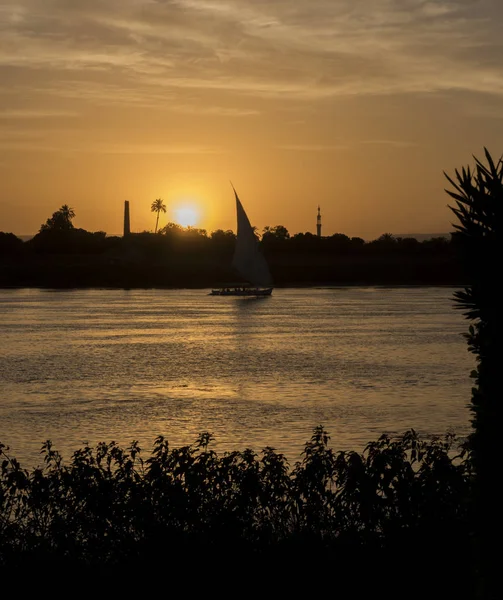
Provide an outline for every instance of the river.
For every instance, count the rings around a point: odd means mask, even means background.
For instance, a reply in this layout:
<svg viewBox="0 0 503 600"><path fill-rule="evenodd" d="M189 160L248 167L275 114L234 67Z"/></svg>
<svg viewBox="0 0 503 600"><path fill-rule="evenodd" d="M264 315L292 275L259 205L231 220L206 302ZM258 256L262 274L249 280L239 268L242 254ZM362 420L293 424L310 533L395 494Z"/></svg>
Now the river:
<svg viewBox="0 0 503 600"><path fill-rule="evenodd" d="M461 334L468 328L460 312L453 309L451 288L402 288L350 287L342 288L276 289L271 297L258 299L208 296L208 290L0 290L0 441L11 446L11 453L28 466L40 462L39 448L44 440L51 439L67 460L82 443L114 440L124 445L136 439L148 453L156 436L163 433L174 445L193 443L199 432L210 431L215 437L214 449L221 451L272 446L285 453L292 463L297 459L314 426L323 424L331 436L331 444L336 450L360 449L384 432L395 436L412 427L425 436L440 435L450 430L464 436L469 430L470 371L475 363Z"/></svg>

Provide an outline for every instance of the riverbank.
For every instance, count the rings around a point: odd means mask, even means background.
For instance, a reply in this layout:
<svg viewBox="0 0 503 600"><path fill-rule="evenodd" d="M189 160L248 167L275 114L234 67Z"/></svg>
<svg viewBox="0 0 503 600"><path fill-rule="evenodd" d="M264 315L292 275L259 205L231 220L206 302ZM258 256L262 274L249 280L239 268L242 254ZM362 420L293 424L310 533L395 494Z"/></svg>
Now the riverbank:
<svg viewBox="0 0 503 600"><path fill-rule="evenodd" d="M58 255L9 257L0 261L0 288L17 287L66 288L184 288L201 289L222 286L236 281L236 275L230 266L224 265L215 257L202 254L194 256L179 255L132 259L82 255ZM403 285L460 286L465 282L457 261L451 256L409 256L405 255L363 256L317 256L311 257L288 255L270 258L270 267L276 287L348 286Z"/></svg>

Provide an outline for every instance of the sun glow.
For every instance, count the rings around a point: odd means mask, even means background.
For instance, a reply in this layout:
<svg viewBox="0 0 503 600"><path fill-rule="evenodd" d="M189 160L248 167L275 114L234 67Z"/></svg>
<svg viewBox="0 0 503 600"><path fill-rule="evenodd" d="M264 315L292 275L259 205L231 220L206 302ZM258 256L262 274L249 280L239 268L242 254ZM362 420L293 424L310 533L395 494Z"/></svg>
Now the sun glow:
<svg viewBox="0 0 503 600"><path fill-rule="evenodd" d="M184 205L176 208L173 211L175 222L184 227L190 226L192 227L198 224L200 220L200 210L196 207L192 205Z"/></svg>

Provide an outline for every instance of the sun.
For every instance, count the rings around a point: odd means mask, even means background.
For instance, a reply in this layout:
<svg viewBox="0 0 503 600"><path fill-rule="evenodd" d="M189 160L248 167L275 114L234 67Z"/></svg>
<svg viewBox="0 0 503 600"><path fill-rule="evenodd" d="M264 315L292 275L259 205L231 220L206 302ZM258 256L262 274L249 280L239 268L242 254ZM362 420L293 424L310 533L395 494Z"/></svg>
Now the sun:
<svg viewBox="0 0 503 600"><path fill-rule="evenodd" d="M173 212L175 220L178 224L184 227L197 225L200 219L200 211L195 206L189 205L184 205L175 208Z"/></svg>

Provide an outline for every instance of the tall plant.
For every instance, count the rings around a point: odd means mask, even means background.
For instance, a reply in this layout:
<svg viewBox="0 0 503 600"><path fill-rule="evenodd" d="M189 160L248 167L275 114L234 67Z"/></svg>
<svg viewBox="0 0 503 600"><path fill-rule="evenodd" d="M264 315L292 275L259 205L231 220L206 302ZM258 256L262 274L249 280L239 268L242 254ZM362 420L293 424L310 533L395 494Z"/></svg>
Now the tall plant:
<svg viewBox="0 0 503 600"><path fill-rule="evenodd" d="M476 357L476 369L471 373L476 383L472 389L471 405L473 430L470 440L470 444L476 476L475 512L477 527L478 555L481 584L480 597L492 598L497 596L497 569L495 548L499 545L502 521L499 488L499 475L502 471L500 450L503 409L502 386L503 362L502 301L500 289L500 281L502 272L503 160L494 161L488 150L484 148L486 163L475 157L475 168L466 167L455 171L455 178L446 177L455 190L445 190L455 201L455 206L450 207L459 221L454 237L461 251L467 285L463 291L456 292L455 300L471 323L466 337L469 349Z"/></svg>
<svg viewBox="0 0 503 600"><path fill-rule="evenodd" d="M152 202L151 208L151 212L153 212L157 213L156 223L155 228L155 233L157 233L159 218L161 212L166 213L166 207L163 200L160 197Z"/></svg>

